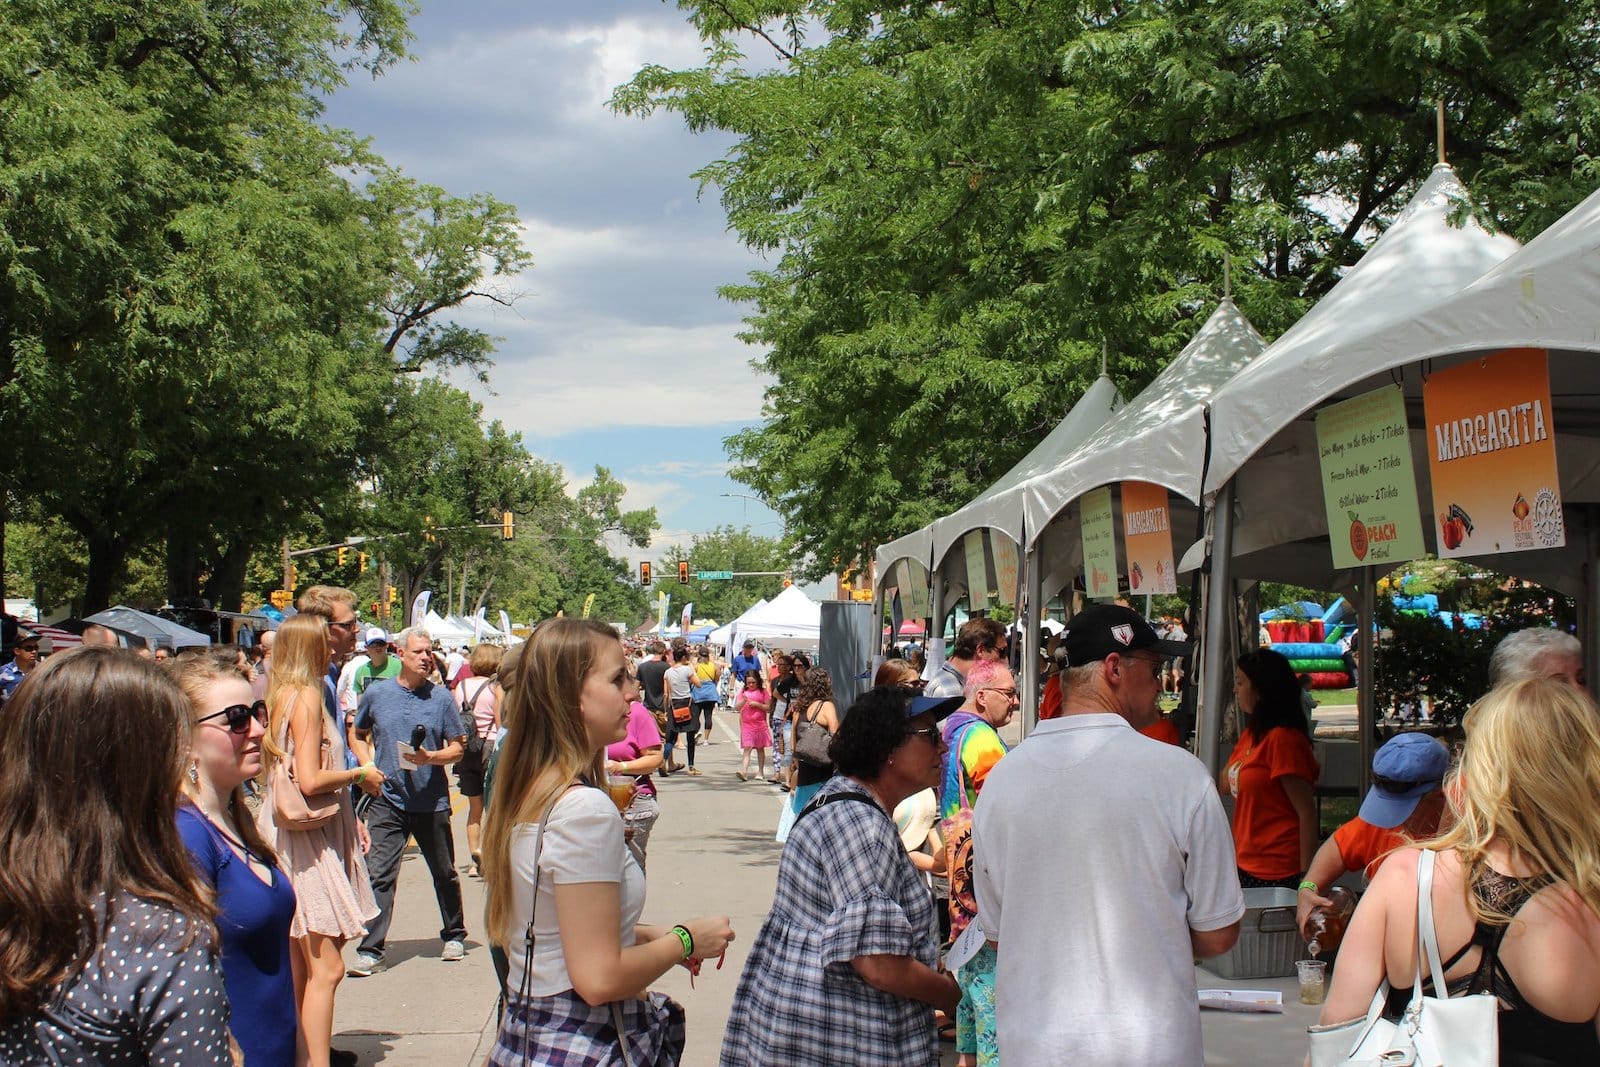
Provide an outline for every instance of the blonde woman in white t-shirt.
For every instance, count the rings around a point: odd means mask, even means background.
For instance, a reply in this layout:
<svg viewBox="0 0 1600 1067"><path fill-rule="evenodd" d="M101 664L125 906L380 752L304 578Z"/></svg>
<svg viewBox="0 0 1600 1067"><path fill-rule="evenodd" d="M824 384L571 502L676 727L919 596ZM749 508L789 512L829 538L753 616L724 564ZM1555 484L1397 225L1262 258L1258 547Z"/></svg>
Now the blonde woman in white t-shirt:
<svg viewBox="0 0 1600 1067"><path fill-rule="evenodd" d="M629 674L619 639L611 628L590 620L560 618L541 624L530 640L500 708L506 731L494 774L498 787L484 825L482 868L489 892L486 924L491 940L509 955L506 1007L490 1062L498 1067L544 1062L614 1063L618 1032L628 1044L629 1062L636 1066L677 1064L684 1043L684 1015L680 1006L646 987L678 963L697 971L701 960L720 957L734 936L726 917L695 918L670 927L641 924L645 892L644 875L625 846L623 820L608 791L602 763L605 745L623 739L637 686Z"/></svg>

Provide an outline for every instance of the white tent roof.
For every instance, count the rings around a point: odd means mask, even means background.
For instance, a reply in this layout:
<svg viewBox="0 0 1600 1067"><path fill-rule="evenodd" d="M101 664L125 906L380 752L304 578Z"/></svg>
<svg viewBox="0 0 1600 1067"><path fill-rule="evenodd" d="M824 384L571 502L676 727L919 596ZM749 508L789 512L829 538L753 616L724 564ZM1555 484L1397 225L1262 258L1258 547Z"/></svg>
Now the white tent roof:
<svg viewBox="0 0 1600 1067"><path fill-rule="evenodd" d="M929 525L879 547L875 554L877 575L886 576L891 568L901 559L908 559L926 569L932 558L933 524Z"/></svg>
<svg viewBox="0 0 1600 1067"><path fill-rule="evenodd" d="M815 643L820 639L820 604L810 599L797 586L790 586L769 602L747 612L732 624L734 639L740 642L749 639L760 641L793 641Z"/></svg>
<svg viewBox="0 0 1600 1067"><path fill-rule="evenodd" d="M1515 251L1518 243L1508 236L1491 234L1470 217L1459 226L1450 225L1450 216L1467 201L1467 191L1449 166L1439 163L1388 230L1323 299L1212 398L1212 446L1204 490L1214 493L1296 417L1388 365L1377 353L1395 351L1394 340L1401 334L1420 340L1407 326L1420 314L1468 285ZM1453 318L1440 325L1453 333L1458 324ZM1437 348L1430 343L1415 354Z"/></svg>
<svg viewBox="0 0 1600 1067"><path fill-rule="evenodd" d="M1205 406L1208 399L1265 348L1265 342L1231 300L1224 298L1190 342L1142 392L1055 465L1022 485L1030 547L1067 505L1091 489L1128 479L1161 485L1191 501L1199 502L1205 445Z"/></svg>
<svg viewBox="0 0 1600 1067"><path fill-rule="evenodd" d="M166 619L121 604L86 617L86 622L96 623L140 637L149 647L162 646L178 648L209 645L213 642L208 635L198 632Z"/></svg>
<svg viewBox="0 0 1600 1067"><path fill-rule="evenodd" d="M761 598L744 613L729 623L714 630L707 638L707 644L728 646L733 638L733 633L740 620L751 613L767 605L769 601L765 598Z"/></svg>
<svg viewBox="0 0 1600 1067"><path fill-rule="evenodd" d="M1491 267L1482 276L1413 317L1373 335L1353 338L1330 350L1331 362L1358 361L1366 380L1351 372L1346 381L1325 385L1328 400L1357 395L1394 379L1393 375L1426 359L1437 369L1507 348L1534 347L1548 350L1562 498L1567 507L1567 548L1471 558L1486 567L1578 593L1586 548L1582 505L1600 503L1600 416L1593 399L1600 394L1600 196L1598 191L1520 250ZM1333 573L1322 507L1296 507L1294 516L1265 506L1275 489L1316 469L1315 432L1309 420L1298 420L1280 432L1265 451L1240 470L1241 522L1236 531L1237 573L1244 577L1310 576L1301 580L1327 588L1342 588L1348 577ZM1425 508L1431 497L1425 439L1413 431L1413 450L1419 495ZM1405 374L1408 408L1419 404L1420 375ZM1189 551L1183 566L1197 565L1203 555L1203 542ZM1425 523L1425 533L1432 547L1433 524ZM1258 513L1258 527L1252 530L1251 513Z"/></svg>
<svg viewBox="0 0 1600 1067"><path fill-rule="evenodd" d="M1022 488L1025 482L1052 469L1106 423L1122 404L1122 399L1110 378L1102 374L1056 426L1026 455L990 487L962 508L932 523L932 562L937 568L968 531L988 527L1002 532L1020 545L1023 537L1024 499Z"/></svg>
<svg viewBox="0 0 1600 1067"><path fill-rule="evenodd" d="M457 623L443 617L431 609L426 612L422 626L434 640L449 644L459 644L472 641L473 635L470 625L464 628Z"/></svg>

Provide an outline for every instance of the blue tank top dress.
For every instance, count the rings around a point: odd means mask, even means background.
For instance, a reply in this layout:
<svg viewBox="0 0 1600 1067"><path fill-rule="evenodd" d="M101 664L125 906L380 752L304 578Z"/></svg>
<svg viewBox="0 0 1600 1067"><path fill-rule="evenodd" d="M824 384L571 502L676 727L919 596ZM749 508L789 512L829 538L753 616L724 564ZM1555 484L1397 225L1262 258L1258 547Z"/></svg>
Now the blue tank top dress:
<svg viewBox="0 0 1600 1067"><path fill-rule="evenodd" d="M273 865L269 887L235 853L217 828L193 807L185 804L178 811L178 827L200 876L216 889L223 981L231 1009L230 1027L250 1067L294 1067L297 1019L291 965L290 926L297 902L288 877Z"/></svg>

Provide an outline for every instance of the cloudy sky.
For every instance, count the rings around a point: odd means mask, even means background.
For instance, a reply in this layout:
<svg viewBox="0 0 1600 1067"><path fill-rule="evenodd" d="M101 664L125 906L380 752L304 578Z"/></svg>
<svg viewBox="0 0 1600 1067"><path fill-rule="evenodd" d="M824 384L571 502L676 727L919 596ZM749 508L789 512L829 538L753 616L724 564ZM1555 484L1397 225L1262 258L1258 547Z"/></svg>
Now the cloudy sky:
<svg viewBox="0 0 1600 1067"><path fill-rule="evenodd" d="M630 488L627 507L657 507L663 527L649 555L719 524L749 525L760 535L781 533L779 517L757 501L725 496L749 491L728 478L722 438L759 419L764 381L748 365L756 352L737 339L742 309L718 298L716 289L764 265L730 234L714 189L702 198L691 172L726 151L727 137L690 134L677 116L664 114L645 120L614 115L605 105L613 90L647 62L682 68L701 61L700 42L673 4L653 0L421 0L411 60L375 79L357 79L329 100L325 121L367 135L388 162L460 196L484 191L517 206L535 265L513 284L520 295L513 310L477 308L460 317L502 338L489 390L473 387L488 414L521 433L535 455L561 463L580 485L599 463L609 468Z"/></svg>

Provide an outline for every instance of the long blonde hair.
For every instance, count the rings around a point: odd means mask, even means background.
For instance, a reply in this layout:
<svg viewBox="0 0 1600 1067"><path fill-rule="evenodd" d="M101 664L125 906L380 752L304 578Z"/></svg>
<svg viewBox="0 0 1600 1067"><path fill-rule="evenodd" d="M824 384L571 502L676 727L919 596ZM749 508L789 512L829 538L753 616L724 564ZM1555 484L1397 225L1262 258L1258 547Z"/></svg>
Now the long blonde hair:
<svg viewBox="0 0 1600 1067"><path fill-rule="evenodd" d="M220 681L229 680L250 681L248 674L236 665L213 656L201 655L180 657L164 669L187 697L191 713L197 721L210 686ZM270 865L277 865L277 854L260 834L254 817L246 803L242 784L233 789L227 798L227 807L242 840L250 851ZM181 784L184 794L192 801L197 800L198 790L185 776Z"/></svg>
<svg viewBox="0 0 1600 1067"><path fill-rule="evenodd" d="M1460 856L1470 885L1483 875L1491 841L1508 846L1515 857L1567 885L1600 917L1600 809L1594 801L1600 794L1600 710L1586 692L1566 683L1544 679L1527 679L1501 685L1484 696L1465 716L1466 745L1462 759L1445 784L1455 817L1454 826L1424 847L1437 850L1453 850ZM1504 926L1511 917L1483 905L1469 892L1468 905L1476 918Z"/></svg>
<svg viewBox="0 0 1600 1067"><path fill-rule="evenodd" d="M603 781L603 750L591 745L580 709L582 688L604 649L619 642L616 632L594 620L559 618L541 624L524 647L508 679L503 664L501 676L506 686L500 710L507 733L497 754L495 770L496 790L484 821L481 870L487 886L486 927L491 943L505 945L516 934L512 927L513 874L510 847L516 825L541 822L553 801L577 778Z"/></svg>
<svg viewBox="0 0 1600 1067"><path fill-rule="evenodd" d="M330 661L330 650L326 621L319 616L302 612L287 619L278 627L269 670L266 696L269 718L267 733L262 742L264 774L271 771L276 762L286 757L287 751L279 739L287 737L287 721L297 696L308 688L313 689L319 704Z"/></svg>

